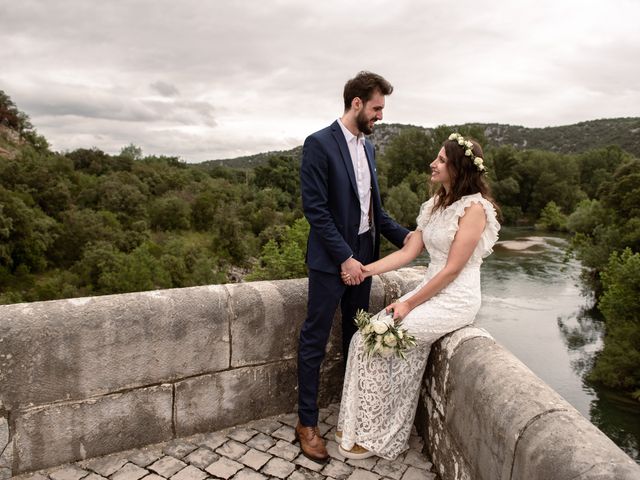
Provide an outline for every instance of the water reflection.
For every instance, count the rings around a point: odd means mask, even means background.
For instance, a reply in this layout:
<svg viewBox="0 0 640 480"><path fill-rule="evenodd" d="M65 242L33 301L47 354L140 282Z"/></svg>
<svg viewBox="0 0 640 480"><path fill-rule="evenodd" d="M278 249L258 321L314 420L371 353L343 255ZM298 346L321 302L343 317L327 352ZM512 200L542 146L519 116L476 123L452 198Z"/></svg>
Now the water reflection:
<svg viewBox="0 0 640 480"><path fill-rule="evenodd" d="M587 383L585 379L593 364L596 353L602 348L604 325L596 310L592 308L593 299L583 296L579 280L580 266L578 262L566 254L567 239L560 236L542 236L537 233L520 229L502 229L501 240L483 266L483 305L475 324L486 329L499 341L630 455L640 464L640 404L630 398Z"/></svg>

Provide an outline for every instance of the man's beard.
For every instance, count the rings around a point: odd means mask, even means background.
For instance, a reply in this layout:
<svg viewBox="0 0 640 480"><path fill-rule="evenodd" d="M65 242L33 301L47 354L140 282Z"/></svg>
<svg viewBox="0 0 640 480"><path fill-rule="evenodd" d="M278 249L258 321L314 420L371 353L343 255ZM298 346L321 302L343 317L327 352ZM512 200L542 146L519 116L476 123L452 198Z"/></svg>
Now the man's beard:
<svg viewBox="0 0 640 480"><path fill-rule="evenodd" d="M370 135L373 131L373 126L369 126L370 119L366 118L364 110L357 114L356 121L358 130L366 135Z"/></svg>

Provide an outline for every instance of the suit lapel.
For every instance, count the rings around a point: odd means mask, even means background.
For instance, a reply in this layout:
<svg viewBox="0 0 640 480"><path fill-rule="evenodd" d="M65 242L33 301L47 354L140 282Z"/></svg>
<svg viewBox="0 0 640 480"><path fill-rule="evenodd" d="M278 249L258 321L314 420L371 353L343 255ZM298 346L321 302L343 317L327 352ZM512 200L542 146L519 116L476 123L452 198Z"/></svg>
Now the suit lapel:
<svg viewBox="0 0 640 480"><path fill-rule="evenodd" d="M353 168L353 164L345 138L340 126L336 120L331 126L333 135L339 147L345 167L347 171L350 181L352 187L357 197L358 193L357 186L355 178L355 173Z"/></svg>
<svg viewBox="0 0 640 480"><path fill-rule="evenodd" d="M369 140L365 140L365 151L367 159L371 177L372 198L370 199L373 201L378 198L379 194L379 189L377 179L377 172L375 166L373 162L374 154L373 147Z"/></svg>

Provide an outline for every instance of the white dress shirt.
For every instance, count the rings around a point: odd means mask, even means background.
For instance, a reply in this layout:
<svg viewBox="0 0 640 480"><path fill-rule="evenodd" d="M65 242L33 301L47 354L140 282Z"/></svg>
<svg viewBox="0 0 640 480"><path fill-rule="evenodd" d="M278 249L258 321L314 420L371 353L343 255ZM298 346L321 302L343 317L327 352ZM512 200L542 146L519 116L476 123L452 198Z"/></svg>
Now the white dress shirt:
<svg viewBox="0 0 640 480"><path fill-rule="evenodd" d="M362 234L366 232L370 229L369 220L369 215L371 196L371 175L364 147L365 139L364 134L361 133L357 136L353 135L344 125L340 119L337 119L345 138L348 147L355 174L361 213L360 224L358 233Z"/></svg>

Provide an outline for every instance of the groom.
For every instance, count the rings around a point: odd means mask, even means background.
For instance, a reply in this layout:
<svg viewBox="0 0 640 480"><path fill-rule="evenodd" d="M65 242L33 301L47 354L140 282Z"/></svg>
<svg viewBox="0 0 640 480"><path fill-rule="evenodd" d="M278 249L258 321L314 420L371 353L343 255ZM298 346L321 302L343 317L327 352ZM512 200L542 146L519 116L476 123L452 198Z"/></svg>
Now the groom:
<svg viewBox="0 0 640 480"><path fill-rule="evenodd" d="M300 332L298 359L299 421L295 432L304 455L317 462L325 462L329 456L317 427L318 419L317 400L320 368L337 306L341 303L343 340L343 355L346 362L350 340L356 329L353 320L357 309L368 310L371 285L371 278L363 279L362 266L379 258L380 233L397 246L402 247L410 232L392 220L382 208L376 173L374 147L365 136L372 133L375 122L382 119L386 96L392 94L393 86L380 75L363 71L347 82L344 88L344 114L328 127L309 136L304 142L300 178L304 214L310 225L306 260L309 272L307 316ZM341 273L347 278L346 285L341 280Z"/></svg>

